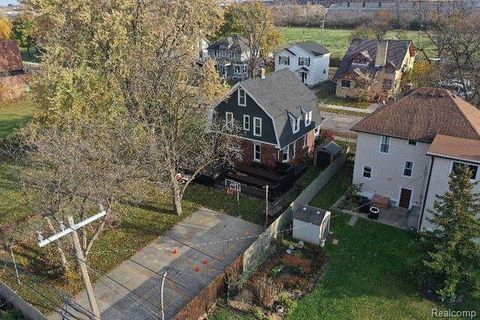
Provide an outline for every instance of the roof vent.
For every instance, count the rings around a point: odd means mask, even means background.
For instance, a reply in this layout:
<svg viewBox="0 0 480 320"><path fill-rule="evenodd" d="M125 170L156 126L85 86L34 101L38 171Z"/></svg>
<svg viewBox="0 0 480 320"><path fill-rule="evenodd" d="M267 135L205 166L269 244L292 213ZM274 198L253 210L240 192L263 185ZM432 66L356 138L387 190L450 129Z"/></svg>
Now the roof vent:
<svg viewBox="0 0 480 320"><path fill-rule="evenodd" d="M435 93L433 90L429 92L429 96L432 97L434 97Z"/></svg>
<svg viewBox="0 0 480 320"><path fill-rule="evenodd" d="M303 211L306 211L308 209L305 207L304 206Z"/></svg>

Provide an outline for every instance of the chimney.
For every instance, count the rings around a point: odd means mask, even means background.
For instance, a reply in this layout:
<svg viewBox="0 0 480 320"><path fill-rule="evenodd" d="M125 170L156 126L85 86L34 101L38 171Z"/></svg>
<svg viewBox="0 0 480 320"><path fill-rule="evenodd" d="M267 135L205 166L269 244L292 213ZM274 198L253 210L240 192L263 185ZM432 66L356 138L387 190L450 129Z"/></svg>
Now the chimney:
<svg viewBox="0 0 480 320"><path fill-rule="evenodd" d="M384 66L386 63L387 54L388 48L388 41L382 40L380 40L377 47L375 65L377 67Z"/></svg>
<svg viewBox="0 0 480 320"><path fill-rule="evenodd" d="M265 79L266 75L266 71L265 68L261 68L260 73L261 79Z"/></svg>

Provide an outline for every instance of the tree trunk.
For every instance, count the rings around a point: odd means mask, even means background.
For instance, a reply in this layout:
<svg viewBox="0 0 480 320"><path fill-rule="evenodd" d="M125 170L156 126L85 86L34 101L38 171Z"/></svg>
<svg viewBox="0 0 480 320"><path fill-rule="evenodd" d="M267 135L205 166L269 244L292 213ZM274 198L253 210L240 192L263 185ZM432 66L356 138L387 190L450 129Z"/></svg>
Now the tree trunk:
<svg viewBox="0 0 480 320"><path fill-rule="evenodd" d="M174 210L175 214L180 215L183 213L181 200L182 202L182 192L181 187L175 176L173 176L172 179L172 197Z"/></svg>
<svg viewBox="0 0 480 320"><path fill-rule="evenodd" d="M57 242L57 249L59 253L62 263L65 273L66 272L69 270L69 266L64 252L62 248L61 247L60 242ZM48 226L53 233L56 233L56 230L50 218L49 217L45 217L45 218L47 222Z"/></svg>

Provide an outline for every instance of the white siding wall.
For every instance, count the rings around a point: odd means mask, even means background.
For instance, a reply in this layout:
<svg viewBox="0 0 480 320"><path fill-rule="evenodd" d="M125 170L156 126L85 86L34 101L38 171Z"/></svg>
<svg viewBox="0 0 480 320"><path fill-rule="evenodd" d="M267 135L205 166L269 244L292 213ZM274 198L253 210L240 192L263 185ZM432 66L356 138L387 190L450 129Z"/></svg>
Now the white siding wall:
<svg viewBox="0 0 480 320"><path fill-rule="evenodd" d="M398 206L400 198L401 189L404 188L412 190L412 195L410 206L416 205L421 206L423 202L424 191L430 165L430 157L426 156L429 144L419 142L415 145L410 145L407 140L394 138L390 138L389 154L381 153L380 150L382 136L364 133L358 133L356 155L353 179L354 184L363 184L362 194L370 198L375 194L378 194L389 197L393 206ZM411 178L404 176L405 161L412 161L414 165ZM372 167L372 174L370 179L363 177L364 166Z"/></svg>
<svg viewBox="0 0 480 320"><path fill-rule="evenodd" d="M293 47L288 49L296 54L294 55L289 52L285 50L275 53L275 71L286 69L290 69L291 71L296 73L299 78L301 78L300 74L296 71L302 67L298 65L298 57L303 57L310 58L310 65L311 66L307 67L310 71L308 75L306 84L310 86L314 85L320 82L328 80L329 65L330 59L330 54L325 55L316 57L308 54L303 50L297 47ZM286 56L290 57L290 65L278 65L278 56Z"/></svg>
<svg viewBox="0 0 480 320"><path fill-rule="evenodd" d="M421 226L422 229L433 229L433 225L429 222L427 218L431 218L431 214L427 211L430 209L433 209L433 204L436 198L436 195L443 195L447 192L448 188L449 176L451 172L454 160L447 159L435 157L430 184L427 197L425 204L425 210L423 220ZM474 193L480 193L480 183L474 187ZM477 175L476 181L480 180L480 169Z"/></svg>

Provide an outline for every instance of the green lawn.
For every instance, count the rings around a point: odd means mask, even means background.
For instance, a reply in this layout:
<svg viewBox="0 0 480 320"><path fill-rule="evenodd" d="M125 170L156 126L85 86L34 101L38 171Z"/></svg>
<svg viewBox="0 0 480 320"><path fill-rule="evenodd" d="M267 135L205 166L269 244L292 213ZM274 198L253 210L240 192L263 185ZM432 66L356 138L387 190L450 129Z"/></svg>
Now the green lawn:
<svg viewBox="0 0 480 320"><path fill-rule="evenodd" d="M0 138L4 138L9 134L15 129L23 126L31 120L33 116L35 109L32 101L28 99L18 101L10 102L0 102Z"/></svg>
<svg viewBox="0 0 480 320"><path fill-rule="evenodd" d="M321 43L331 51L334 58L342 58L348 47L351 40L352 29L346 29L326 28L322 30L321 28L284 27L279 27L280 30L283 35L284 40L284 44L289 44L302 41L311 40L317 41ZM433 47L431 43L423 33L416 31L393 30L393 31L388 32L386 38L391 39L408 39L413 41L416 47L421 49L425 49L428 53L432 53Z"/></svg>

